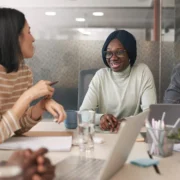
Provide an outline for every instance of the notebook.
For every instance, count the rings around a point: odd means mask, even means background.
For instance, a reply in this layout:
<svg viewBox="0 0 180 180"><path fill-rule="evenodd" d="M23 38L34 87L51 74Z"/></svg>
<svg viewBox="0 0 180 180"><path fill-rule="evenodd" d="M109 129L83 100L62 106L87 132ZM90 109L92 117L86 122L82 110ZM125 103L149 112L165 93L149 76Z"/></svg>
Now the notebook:
<svg viewBox="0 0 180 180"><path fill-rule="evenodd" d="M122 129L121 127L118 133L116 141L107 160L105 161L98 159L94 159L82 158L79 156L71 156L58 163L56 166L56 176L55 180L96 180L94 179L103 180L109 180L116 172L120 170L126 161L136 139L148 115L148 111L141 113L136 116L134 116L126 118L126 122Z"/></svg>
<svg viewBox="0 0 180 180"><path fill-rule="evenodd" d="M40 137L13 137L9 139L1 144L0 145L0 149L9 149L7 150L24 149L29 148L33 150L36 150L42 147L46 148L50 151L70 151L72 146L72 136L44 136Z"/></svg>

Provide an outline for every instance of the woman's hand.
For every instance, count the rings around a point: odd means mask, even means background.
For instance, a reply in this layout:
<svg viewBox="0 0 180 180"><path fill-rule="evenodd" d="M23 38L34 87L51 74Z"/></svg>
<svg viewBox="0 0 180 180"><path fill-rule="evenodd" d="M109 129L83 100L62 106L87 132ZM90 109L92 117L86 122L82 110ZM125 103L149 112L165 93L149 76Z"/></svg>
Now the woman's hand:
<svg viewBox="0 0 180 180"><path fill-rule="evenodd" d="M54 87L53 89L50 85L51 83L50 81L46 81L42 80L24 92L16 102L12 108L13 113L15 113L19 120L24 114L32 101L37 99L41 97L52 97L52 96L54 92ZM40 108L41 113L37 112L33 114L34 119L35 119L39 118L42 114L42 109Z"/></svg>
<svg viewBox="0 0 180 180"><path fill-rule="evenodd" d="M115 117L111 114L106 114L102 116L101 115L100 122L100 128L103 130L110 130L112 132L117 132L119 130L120 122L118 121L116 117Z"/></svg>
<svg viewBox="0 0 180 180"><path fill-rule="evenodd" d="M56 120L56 122L60 123L61 122L65 120L66 118L66 114L64 109L63 106L58 103L52 99L47 99L49 98L42 100L43 102L44 100L44 106L43 108L53 115Z"/></svg>
<svg viewBox="0 0 180 180"><path fill-rule="evenodd" d="M44 96L48 97L52 97L52 96L54 92L54 87L53 89L50 85L51 82L50 81L46 81L42 80L40 81L26 91L25 94L28 97L30 97L30 101L32 101Z"/></svg>

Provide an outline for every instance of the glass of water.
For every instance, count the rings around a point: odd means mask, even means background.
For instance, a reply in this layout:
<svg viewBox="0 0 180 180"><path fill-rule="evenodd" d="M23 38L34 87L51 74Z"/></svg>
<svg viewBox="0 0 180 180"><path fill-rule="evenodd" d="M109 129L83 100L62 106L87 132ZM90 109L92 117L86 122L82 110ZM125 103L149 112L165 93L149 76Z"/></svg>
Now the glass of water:
<svg viewBox="0 0 180 180"><path fill-rule="evenodd" d="M95 130L94 131L95 119L95 111L89 110L82 110L84 111L79 111L77 112L78 128L78 135L79 147L80 151L85 152L89 151L93 151L94 149L94 145L93 138Z"/></svg>

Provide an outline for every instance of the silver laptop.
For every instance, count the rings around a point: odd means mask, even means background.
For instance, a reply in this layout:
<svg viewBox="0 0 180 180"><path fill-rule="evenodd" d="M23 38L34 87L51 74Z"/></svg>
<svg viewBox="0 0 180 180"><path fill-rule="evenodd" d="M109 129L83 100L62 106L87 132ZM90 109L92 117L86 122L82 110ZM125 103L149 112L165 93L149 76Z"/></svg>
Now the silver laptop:
<svg viewBox="0 0 180 180"><path fill-rule="evenodd" d="M149 112L147 111L136 116L128 117L126 122L124 126L120 129L117 135L117 139L113 147L109 156L106 161L98 159L82 158L78 156L71 156L65 159L56 165L56 180L109 180L116 172L120 170L126 161L130 152L139 133L141 129L144 124L144 122L147 117Z"/></svg>
<svg viewBox="0 0 180 180"><path fill-rule="evenodd" d="M179 117L180 119L180 104L154 104L150 106L150 110L148 118L151 123L152 118L154 118L156 120L160 120L162 117L163 112L165 112L165 116L164 120L165 124L170 125L174 125L174 124ZM180 127L180 123L179 125L176 126L179 127Z"/></svg>

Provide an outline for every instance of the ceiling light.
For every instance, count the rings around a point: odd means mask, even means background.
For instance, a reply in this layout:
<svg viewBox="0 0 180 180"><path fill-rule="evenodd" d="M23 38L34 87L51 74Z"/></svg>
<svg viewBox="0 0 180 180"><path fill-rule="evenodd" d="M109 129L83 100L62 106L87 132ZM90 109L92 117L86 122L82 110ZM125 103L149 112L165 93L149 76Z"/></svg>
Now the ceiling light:
<svg viewBox="0 0 180 180"><path fill-rule="evenodd" d="M105 14L102 12L93 12L93 15L96 16L103 16Z"/></svg>
<svg viewBox="0 0 180 180"><path fill-rule="evenodd" d="M50 16L55 16L56 14L56 12L52 12L54 11L50 12L45 12L45 15Z"/></svg>
<svg viewBox="0 0 180 180"><path fill-rule="evenodd" d="M76 21L80 22L84 22L85 20L85 18L76 18Z"/></svg>

